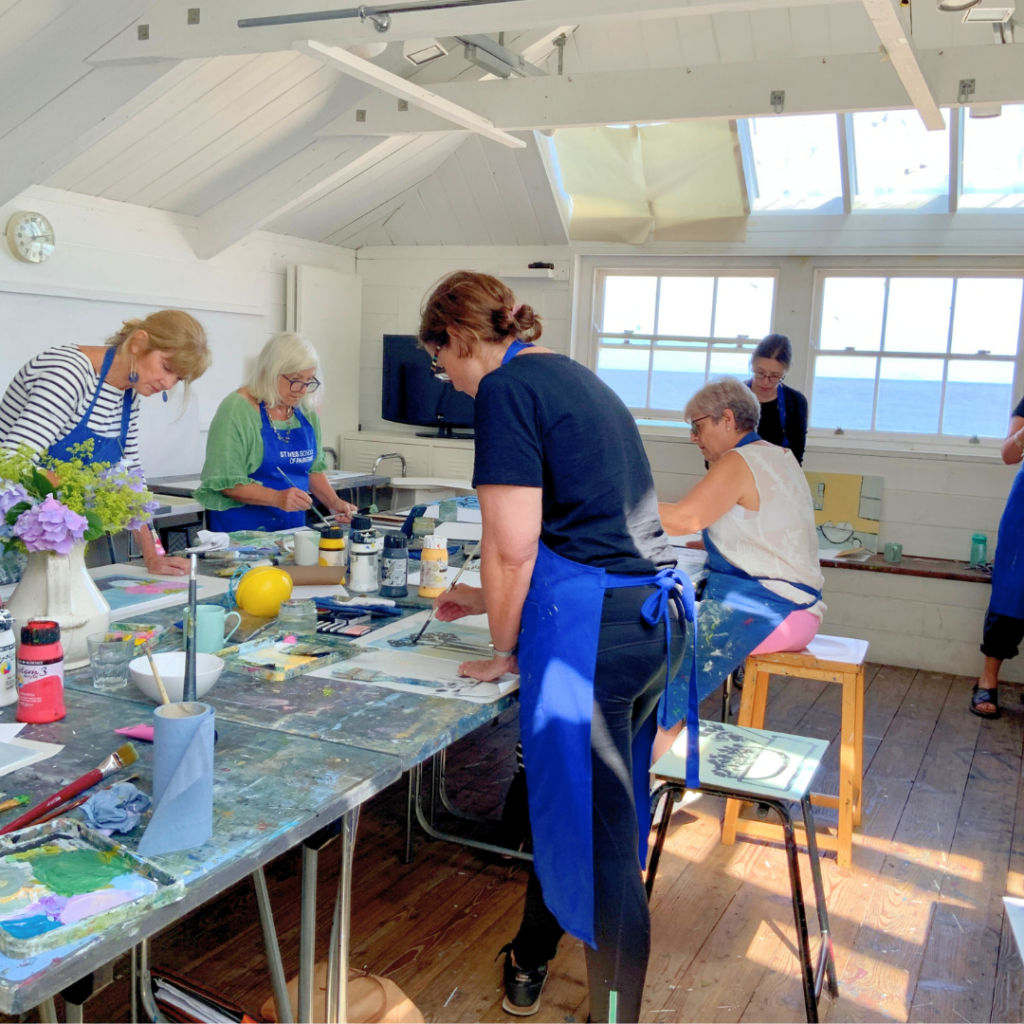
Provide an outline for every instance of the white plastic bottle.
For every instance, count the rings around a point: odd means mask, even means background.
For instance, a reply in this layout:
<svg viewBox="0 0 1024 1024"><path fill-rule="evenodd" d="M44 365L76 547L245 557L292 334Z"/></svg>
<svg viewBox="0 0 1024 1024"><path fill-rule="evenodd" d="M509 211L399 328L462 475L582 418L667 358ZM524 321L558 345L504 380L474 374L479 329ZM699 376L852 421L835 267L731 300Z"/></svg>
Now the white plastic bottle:
<svg viewBox="0 0 1024 1024"><path fill-rule="evenodd" d="M16 651L13 616L6 609L0 608L0 707L15 704L18 699L18 694L16 682Z"/></svg>

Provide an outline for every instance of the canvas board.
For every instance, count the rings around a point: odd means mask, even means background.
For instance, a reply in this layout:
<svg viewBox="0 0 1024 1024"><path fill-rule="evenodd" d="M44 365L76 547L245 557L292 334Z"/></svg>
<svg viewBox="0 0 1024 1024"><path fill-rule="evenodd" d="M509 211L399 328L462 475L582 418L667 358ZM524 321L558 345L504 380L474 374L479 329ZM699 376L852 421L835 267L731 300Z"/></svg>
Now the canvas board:
<svg viewBox="0 0 1024 1024"><path fill-rule="evenodd" d="M188 599L188 577L151 574L144 566L129 563L104 566L88 570L91 576L111 608L114 621L142 613L186 603ZM198 599L205 600L226 593L229 586L228 579L200 576L197 585Z"/></svg>

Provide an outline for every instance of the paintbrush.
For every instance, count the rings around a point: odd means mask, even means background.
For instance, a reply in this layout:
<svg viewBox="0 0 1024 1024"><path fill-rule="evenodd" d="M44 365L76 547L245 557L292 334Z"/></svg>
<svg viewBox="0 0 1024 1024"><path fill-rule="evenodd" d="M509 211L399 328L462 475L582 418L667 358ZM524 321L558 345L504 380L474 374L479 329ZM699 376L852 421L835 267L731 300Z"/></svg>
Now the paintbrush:
<svg viewBox="0 0 1024 1024"><path fill-rule="evenodd" d="M20 796L4 801L0 805L0 812L2 812L27 804L31 798L27 795L20 795Z"/></svg>
<svg viewBox="0 0 1024 1024"><path fill-rule="evenodd" d="M138 753L133 744L129 742L120 747L113 753L103 760L99 766L68 785L7 825L0 829L0 835L7 834L35 822L38 818L70 800L87 789L113 774L134 763L138 758Z"/></svg>
<svg viewBox="0 0 1024 1024"><path fill-rule="evenodd" d="M185 639L185 670L183 682L183 693L182 698L184 702L194 702L196 698L196 658L197 628L197 556L193 553L190 557L191 561L189 583L187 629Z"/></svg>
<svg viewBox="0 0 1024 1024"><path fill-rule="evenodd" d="M34 824L42 824L69 813L74 810L83 805L90 799L93 794L80 797L67 804L61 806L40 818ZM130 782L138 780L141 777L139 773L133 773L118 781L121 782ZM104 787L97 792L107 791L112 788L113 784Z"/></svg>
<svg viewBox="0 0 1024 1024"><path fill-rule="evenodd" d="M322 514L316 506L315 501L311 493L306 492L310 498L311 504L310 508L315 512L326 525L331 526L337 525ZM279 466L276 467L291 488L294 485L282 468Z"/></svg>
<svg viewBox="0 0 1024 1024"><path fill-rule="evenodd" d="M156 684L163 703L167 705L171 703L160 674L152 654L149 643L144 644L144 650L150 666Z"/></svg>
<svg viewBox="0 0 1024 1024"><path fill-rule="evenodd" d="M451 584L446 588L445 593L449 592L455 587L463 573L476 556L480 547L481 541L478 541L458 571ZM436 603L432 607L428 617L420 631L412 641L412 645L417 645L433 619L437 607Z"/></svg>

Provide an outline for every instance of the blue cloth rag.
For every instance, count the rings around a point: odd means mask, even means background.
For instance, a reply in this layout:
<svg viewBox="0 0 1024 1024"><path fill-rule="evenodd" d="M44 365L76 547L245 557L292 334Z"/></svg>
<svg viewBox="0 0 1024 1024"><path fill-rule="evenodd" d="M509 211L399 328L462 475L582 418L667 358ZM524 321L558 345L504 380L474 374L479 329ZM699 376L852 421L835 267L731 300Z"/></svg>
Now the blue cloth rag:
<svg viewBox="0 0 1024 1024"><path fill-rule="evenodd" d="M123 782L94 794L81 808L88 822L92 827L122 833L130 832L139 823L141 816L151 805L150 797L137 789L133 783Z"/></svg>

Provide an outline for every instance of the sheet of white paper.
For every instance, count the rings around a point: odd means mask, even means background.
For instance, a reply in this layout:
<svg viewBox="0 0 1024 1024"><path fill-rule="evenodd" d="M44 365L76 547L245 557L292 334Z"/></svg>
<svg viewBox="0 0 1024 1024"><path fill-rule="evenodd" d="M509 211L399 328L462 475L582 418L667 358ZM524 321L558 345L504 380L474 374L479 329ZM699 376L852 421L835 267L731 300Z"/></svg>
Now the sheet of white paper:
<svg viewBox="0 0 1024 1024"><path fill-rule="evenodd" d="M26 748L26 757L18 763L0 770L0 776L9 774L19 769L57 755L64 749L63 745L53 744L16 737L9 742L13 746L20 746Z"/></svg>
<svg viewBox="0 0 1024 1024"><path fill-rule="evenodd" d="M345 598L349 596L347 591L342 585L303 585L294 587L292 593L292 599L311 599L319 597L328 597Z"/></svg>
<svg viewBox="0 0 1024 1024"><path fill-rule="evenodd" d="M24 723L0 723L0 742L8 743L24 729Z"/></svg>

